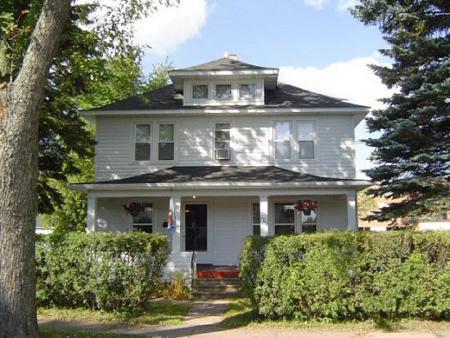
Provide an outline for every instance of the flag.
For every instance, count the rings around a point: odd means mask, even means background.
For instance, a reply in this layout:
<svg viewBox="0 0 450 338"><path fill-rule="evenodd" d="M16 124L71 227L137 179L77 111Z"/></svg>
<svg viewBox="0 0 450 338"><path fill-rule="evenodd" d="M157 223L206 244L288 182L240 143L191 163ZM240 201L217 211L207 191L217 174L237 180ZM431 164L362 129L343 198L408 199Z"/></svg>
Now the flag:
<svg viewBox="0 0 450 338"><path fill-rule="evenodd" d="M175 221L174 208L173 201L171 198L170 203L168 217L168 223L167 227L168 233L172 235L175 231L176 230Z"/></svg>

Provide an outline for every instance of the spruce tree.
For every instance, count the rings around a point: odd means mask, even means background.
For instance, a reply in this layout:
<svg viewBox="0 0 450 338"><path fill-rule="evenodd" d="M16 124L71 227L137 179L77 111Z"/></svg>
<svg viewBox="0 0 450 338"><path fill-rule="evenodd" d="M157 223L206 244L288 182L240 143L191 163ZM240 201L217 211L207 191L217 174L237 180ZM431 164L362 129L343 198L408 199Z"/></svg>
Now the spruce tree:
<svg viewBox="0 0 450 338"><path fill-rule="evenodd" d="M432 213L439 213L449 209L450 146L450 0L361 0L360 4L353 9L352 14L366 25L377 25L389 47L380 50L381 54L392 60L392 67L371 65L376 75L380 77L383 83L395 91L391 97L382 100L386 107L375 111L367 118L369 132L377 132L382 135L378 138L371 138L365 141L369 146L374 147L371 158L376 163L375 167L366 171L367 175L380 186L369 191L374 196L381 196L394 199L389 205L380 209L373 215L372 219L384 220L408 217L415 217Z"/></svg>

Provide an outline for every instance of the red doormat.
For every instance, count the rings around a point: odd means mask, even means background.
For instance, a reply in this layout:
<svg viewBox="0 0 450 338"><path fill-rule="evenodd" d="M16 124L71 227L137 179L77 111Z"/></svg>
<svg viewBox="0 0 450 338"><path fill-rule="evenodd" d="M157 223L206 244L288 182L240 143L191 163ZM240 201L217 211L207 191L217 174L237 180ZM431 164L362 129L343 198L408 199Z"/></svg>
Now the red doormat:
<svg viewBox="0 0 450 338"><path fill-rule="evenodd" d="M234 278L238 278L239 276L239 271L237 267L213 267L209 268L203 268L198 270L197 272L197 276L198 278L219 279Z"/></svg>

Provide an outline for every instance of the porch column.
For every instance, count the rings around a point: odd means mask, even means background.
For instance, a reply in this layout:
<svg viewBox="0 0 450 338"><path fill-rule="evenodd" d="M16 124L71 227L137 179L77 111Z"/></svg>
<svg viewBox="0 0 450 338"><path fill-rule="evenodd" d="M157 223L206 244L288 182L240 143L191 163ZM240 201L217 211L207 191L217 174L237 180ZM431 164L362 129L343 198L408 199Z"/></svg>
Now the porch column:
<svg viewBox="0 0 450 338"><path fill-rule="evenodd" d="M171 196L169 205L174 207L173 213L175 226L175 232L171 235L171 239L172 247L171 249L172 253L181 252L181 237L182 239L181 232L181 197L179 196Z"/></svg>
<svg viewBox="0 0 450 338"><path fill-rule="evenodd" d="M358 229L357 207L357 199L356 192L351 192L346 194L347 206L347 212L348 230L353 231L357 231Z"/></svg>
<svg viewBox="0 0 450 338"><path fill-rule="evenodd" d="M269 236L268 212L268 196L266 195L260 195L259 198L260 221L260 235L263 236Z"/></svg>
<svg viewBox="0 0 450 338"><path fill-rule="evenodd" d="M96 230L97 220L97 198L88 195L87 202L87 222L86 231L88 232L92 232Z"/></svg>

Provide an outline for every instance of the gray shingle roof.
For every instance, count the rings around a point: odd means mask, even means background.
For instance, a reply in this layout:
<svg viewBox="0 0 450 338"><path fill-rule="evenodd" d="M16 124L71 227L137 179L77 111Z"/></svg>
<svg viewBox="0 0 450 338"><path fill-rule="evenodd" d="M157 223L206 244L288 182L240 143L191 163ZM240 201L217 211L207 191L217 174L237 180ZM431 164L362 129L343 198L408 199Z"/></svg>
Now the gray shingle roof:
<svg viewBox="0 0 450 338"><path fill-rule="evenodd" d="M251 70L277 70L277 68L265 67L249 64L238 60L234 60L230 58L225 57L223 58L217 59L209 62L190 67L185 68L175 69L175 71L222 71Z"/></svg>
<svg viewBox="0 0 450 338"><path fill-rule="evenodd" d="M305 90L288 84L278 83L277 88L273 90L265 89L265 101L264 108L369 108L365 106L349 103L342 100ZM145 93L141 95L131 97L102 107L92 109L88 111L115 111L134 110L187 109L195 110L204 109L206 106L183 106L183 98L181 94L176 92L173 84L168 86ZM254 106L214 106L214 109L245 108L257 108Z"/></svg>
<svg viewBox="0 0 450 338"><path fill-rule="evenodd" d="M178 183L201 182L264 182L268 183L305 182L334 182L338 181L357 182L361 180L323 177L293 171L274 166L176 166L145 174L126 178L106 181L94 182L96 184L115 184Z"/></svg>

